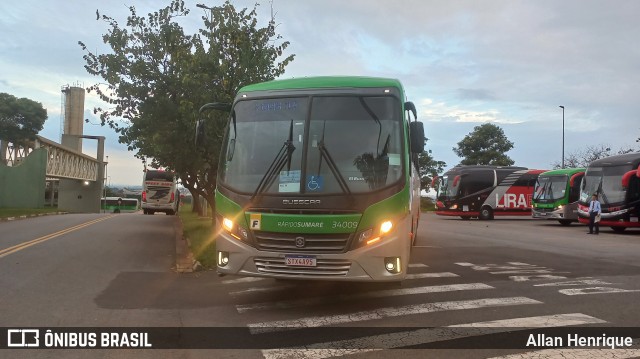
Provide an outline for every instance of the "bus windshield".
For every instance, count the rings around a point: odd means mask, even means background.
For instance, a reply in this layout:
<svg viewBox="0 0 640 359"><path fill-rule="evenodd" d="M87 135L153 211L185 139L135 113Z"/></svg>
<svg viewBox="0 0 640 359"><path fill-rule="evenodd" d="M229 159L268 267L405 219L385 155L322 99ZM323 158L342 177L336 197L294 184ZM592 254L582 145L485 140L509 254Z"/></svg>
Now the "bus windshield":
<svg viewBox="0 0 640 359"><path fill-rule="evenodd" d="M454 181L456 176L451 176L445 175L440 182L437 198L452 198L457 196L460 186L460 178L458 181ZM454 185L454 182L458 182Z"/></svg>
<svg viewBox="0 0 640 359"><path fill-rule="evenodd" d="M400 103L394 96L322 96L318 97L296 97L239 101L234 107L235 124L228 126L221 158L220 179L223 184L240 192L268 194L292 194L309 193L324 194L363 193L393 185L401 179L403 171L402 140L402 123ZM275 172L268 176L269 168L275 166Z"/></svg>
<svg viewBox="0 0 640 359"><path fill-rule="evenodd" d="M534 200L541 202L550 202L561 199L565 197L568 178L565 174L560 176L542 176L538 177L535 187L534 194Z"/></svg>
<svg viewBox="0 0 640 359"><path fill-rule="evenodd" d="M622 185L621 179L624 174L632 169L632 165L623 165L619 166L597 167L589 167L586 172L582 185L580 200L586 204L594 193L598 193L604 204L622 203L625 199L626 192Z"/></svg>

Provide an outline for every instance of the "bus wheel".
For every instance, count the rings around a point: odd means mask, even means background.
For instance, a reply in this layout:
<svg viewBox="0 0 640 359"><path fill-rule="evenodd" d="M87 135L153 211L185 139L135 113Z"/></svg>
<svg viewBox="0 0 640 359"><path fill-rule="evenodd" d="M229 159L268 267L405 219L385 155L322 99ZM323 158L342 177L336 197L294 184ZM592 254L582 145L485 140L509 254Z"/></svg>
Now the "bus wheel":
<svg viewBox="0 0 640 359"><path fill-rule="evenodd" d="M489 207L483 207L480 211L479 215L479 219L482 220L489 220L493 219L493 212L491 208Z"/></svg>
<svg viewBox="0 0 640 359"><path fill-rule="evenodd" d="M625 231L626 227L612 226L611 228L617 233L621 233Z"/></svg>
<svg viewBox="0 0 640 359"><path fill-rule="evenodd" d="M572 221L570 220L566 220L566 219L564 220L558 220L560 224L564 226L568 226L571 225Z"/></svg>

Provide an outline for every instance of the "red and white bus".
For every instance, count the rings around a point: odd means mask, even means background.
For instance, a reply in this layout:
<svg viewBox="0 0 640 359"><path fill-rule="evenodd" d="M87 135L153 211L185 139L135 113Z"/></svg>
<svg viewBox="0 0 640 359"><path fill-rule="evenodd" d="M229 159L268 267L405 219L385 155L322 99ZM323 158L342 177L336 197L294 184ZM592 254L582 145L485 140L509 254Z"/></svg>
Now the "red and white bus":
<svg viewBox="0 0 640 359"><path fill-rule="evenodd" d="M605 158L594 161L589 164L582 182L578 208L579 222L584 223L589 223L589 202L593 194L597 194L602 207L600 226L608 226L617 232L621 232L630 227L640 228L640 153L630 153Z"/></svg>
<svg viewBox="0 0 640 359"><path fill-rule="evenodd" d="M532 196L538 175L547 170L531 170L523 167L503 166L458 166L446 172L439 180L436 208L436 214L446 216L458 216L464 219L477 218L488 221L496 216L531 216Z"/></svg>

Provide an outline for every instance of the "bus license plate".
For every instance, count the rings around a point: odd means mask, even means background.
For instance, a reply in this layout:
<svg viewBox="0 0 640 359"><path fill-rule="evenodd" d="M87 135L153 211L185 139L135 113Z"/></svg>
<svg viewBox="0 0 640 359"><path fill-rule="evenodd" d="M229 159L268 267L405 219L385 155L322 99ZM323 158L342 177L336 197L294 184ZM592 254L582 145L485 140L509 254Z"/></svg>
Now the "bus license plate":
<svg viewBox="0 0 640 359"><path fill-rule="evenodd" d="M316 258L315 256L293 255L286 255L285 258L285 264L288 266L314 267L316 266Z"/></svg>

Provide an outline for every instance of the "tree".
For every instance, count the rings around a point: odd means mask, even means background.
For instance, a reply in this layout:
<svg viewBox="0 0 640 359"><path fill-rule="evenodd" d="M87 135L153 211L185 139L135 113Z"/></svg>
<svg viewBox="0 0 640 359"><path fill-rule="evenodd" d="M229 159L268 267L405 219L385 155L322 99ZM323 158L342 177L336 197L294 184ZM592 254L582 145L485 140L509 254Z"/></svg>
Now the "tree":
<svg viewBox="0 0 640 359"><path fill-rule="evenodd" d="M513 142L509 141L500 127L490 123L486 123L475 127L473 131L464 137L453 150L458 156L463 158L460 165L492 165L509 166L514 164L514 161L505 154L508 151L513 148Z"/></svg>
<svg viewBox="0 0 640 359"><path fill-rule="evenodd" d="M19 146L35 139L35 135L42 130L44 123L47 118L47 110L43 108L41 103L25 98L18 98L12 95L5 93L0 93L0 139L14 144Z"/></svg>
<svg viewBox="0 0 640 359"><path fill-rule="evenodd" d="M616 151L612 151L611 146L604 144L600 144L598 145L588 145L582 149L570 152L565 158L565 168L578 168L587 167L592 162L599 159L611 156L615 154L624 154L636 151L632 148L628 148L622 147ZM563 167L560 161L554 161L552 164L553 169L559 169Z"/></svg>
<svg viewBox="0 0 640 359"><path fill-rule="evenodd" d="M187 35L175 19L189 15L189 11L181 0L173 0L169 6L144 16L139 16L132 6L125 26L121 27L115 19L105 15L100 16L111 29L101 38L111 49L113 53L97 55L89 51L83 42L78 42L85 52L86 70L91 74L102 78L106 82L89 87L110 107L96 107L93 112L99 115L103 125L108 124L120 134L120 142L127 144L130 151L137 150L137 157L144 159L149 158L151 166L161 166L174 170L180 175L182 183L192 194L195 202L200 194L213 204L216 181L218 155L227 114L216 111L207 112L207 142L198 150L194 144L194 126L200 107L209 102L222 102L231 103L238 89L247 84L274 79L284 73L284 68L294 58L294 54L281 59L289 43L275 33L275 22L272 17L266 27L258 27L256 5L250 12L246 8L238 12L228 0L220 6L206 8L207 13L202 18L204 25L196 34Z"/></svg>
<svg viewBox="0 0 640 359"><path fill-rule="evenodd" d="M418 155L418 161L420 176L421 185L421 189L427 191L431 188L431 183L433 178L444 171L446 164L444 161L437 161L433 158L431 149L426 151L424 151Z"/></svg>

